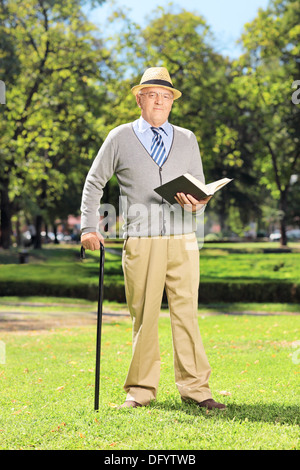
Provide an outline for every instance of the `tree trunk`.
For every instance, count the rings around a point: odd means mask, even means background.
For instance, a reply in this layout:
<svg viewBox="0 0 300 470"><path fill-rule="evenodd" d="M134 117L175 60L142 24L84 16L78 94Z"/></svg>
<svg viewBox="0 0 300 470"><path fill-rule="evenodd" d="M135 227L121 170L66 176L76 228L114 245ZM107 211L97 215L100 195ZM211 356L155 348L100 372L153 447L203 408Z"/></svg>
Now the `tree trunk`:
<svg viewBox="0 0 300 470"><path fill-rule="evenodd" d="M19 215L18 213L15 226L16 234L16 242L18 247L20 247L22 245L22 241L20 225Z"/></svg>
<svg viewBox="0 0 300 470"><path fill-rule="evenodd" d="M0 195L1 201L0 205L1 217L1 230L0 245L5 249L9 249L11 245L12 224L11 221L11 205L9 199L9 178L4 178L0 184Z"/></svg>
<svg viewBox="0 0 300 470"><path fill-rule="evenodd" d="M286 213L287 209L286 198L286 191L285 191L281 193L280 205L280 209L282 213L282 216L280 220L281 243L281 246L287 246L287 241L288 243L286 232Z"/></svg>
<svg viewBox="0 0 300 470"><path fill-rule="evenodd" d="M36 218L35 229L36 227L36 234L34 242L34 247L35 249L39 249L42 247L42 243L41 232L43 219L41 215L37 215Z"/></svg>
<svg viewBox="0 0 300 470"><path fill-rule="evenodd" d="M222 236L223 238L226 230L226 215L227 217L226 210L226 206L225 201L223 198L220 202L219 218L219 222Z"/></svg>
<svg viewBox="0 0 300 470"><path fill-rule="evenodd" d="M59 244L59 241L57 237L57 226L54 222L53 226L53 230L55 239L54 240L54 244Z"/></svg>

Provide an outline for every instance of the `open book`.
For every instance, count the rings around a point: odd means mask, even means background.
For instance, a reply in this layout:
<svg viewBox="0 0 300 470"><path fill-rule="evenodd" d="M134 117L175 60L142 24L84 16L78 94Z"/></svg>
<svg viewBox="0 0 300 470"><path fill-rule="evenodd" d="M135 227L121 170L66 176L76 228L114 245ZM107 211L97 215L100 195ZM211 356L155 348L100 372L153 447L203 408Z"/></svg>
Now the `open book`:
<svg viewBox="0 0 300 470"><path fill-rule="evenodd" d="M208 196L212 196L217 191L230 182L233 179L224 178L208 184L205 184L188 173L182 175L154 189L155 192L161 196L171 204L176 203L175 196L178 192L182 192L186 194L189 194L199 200L207 198Z"/></svg>

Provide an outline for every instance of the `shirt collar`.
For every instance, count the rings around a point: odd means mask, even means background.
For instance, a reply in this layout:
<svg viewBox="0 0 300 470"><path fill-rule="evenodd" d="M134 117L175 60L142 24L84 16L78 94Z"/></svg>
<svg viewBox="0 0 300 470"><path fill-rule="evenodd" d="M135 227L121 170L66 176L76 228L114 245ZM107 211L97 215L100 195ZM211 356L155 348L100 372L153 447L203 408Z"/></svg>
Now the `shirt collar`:
<svg viewBox="0 0 300 470"><path fill-rule="evenodd" d="M138 128L139 132L143 133L152 127L141 115L138 121ZM165 123L158 127L162 128L166 135L169 135L170 131L170 124L167 119L165 122Z"/></svg>

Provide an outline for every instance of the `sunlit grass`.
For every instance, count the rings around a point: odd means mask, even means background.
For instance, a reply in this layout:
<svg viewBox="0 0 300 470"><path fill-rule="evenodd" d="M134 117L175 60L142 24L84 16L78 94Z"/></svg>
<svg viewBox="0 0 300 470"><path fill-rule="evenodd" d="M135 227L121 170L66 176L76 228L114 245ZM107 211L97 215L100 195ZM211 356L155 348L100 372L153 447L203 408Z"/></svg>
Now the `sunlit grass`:
<svg viewBox="0 0 300 470"><path fill-rule="evenodd" d="M300 252L296 251L291 253L264 253L254 244L232 247L233 243L226 246L209 246L201 250L199 263L201 279L201 283L207 294L205 298L212 298L212 291L218 292L221 301L225 283L230 294L230 300L245 301L245 285L255 283L255 290L259 292L258 298L264 298L264 283L268 283L269 297L273 296L273 302L284 291L285 287L280 288L277 283L287 283L287 298L291 298L294 285L298 285L300 277ZM12 260L12 253L0 252L0 259L1 267L0 274L0 295L28 295L32 294L47 296L89 298L95 300L99 273L99 253L88 252L85 260L81 262L79 258L79 246L71 246L51 246L38 250L30 251L29 262L25 264L17 264L17 257L14 258L15 264L10 264ZM118 248L107 245L105 259L105 271L104 284L110 300L124 301L124 284L121 260L121 244ZM235 287L236 282L243 288L240 295ZM222 290L216 290L216 282ZM284 295L280 300L285 301Z"/></svg>
<svg viewBox="0 0 300 470"><path fill-rule="evenodd" d="M103 323L101 367L100 412L93 411L95 348L95 326L56 328L50 330L14 331L0 334L6 348L6 364L0 364L1 415L0 420L0 449L107 449L111 450L142 449L299 449L299 368L297 351L299 347L299 316L248 316L214 315L199 317L200 329L212 370L210 383L214 398L227 404L226 412L206 412L193 405L182 404L174 382L172 344L169 318L160 318L161 379L157 400L148 407L132 410L119 410L115 407L125 400L123 386L131 355L131 323L128 319Z"/></svg>

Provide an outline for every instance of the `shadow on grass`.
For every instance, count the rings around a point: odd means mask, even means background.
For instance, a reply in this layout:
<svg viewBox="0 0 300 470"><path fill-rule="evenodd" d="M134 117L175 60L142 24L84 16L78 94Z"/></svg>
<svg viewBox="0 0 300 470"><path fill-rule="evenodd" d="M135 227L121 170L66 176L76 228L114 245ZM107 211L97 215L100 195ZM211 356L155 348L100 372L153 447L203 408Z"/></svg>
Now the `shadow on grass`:
<svg viewBox="0 0 300 470"><path fill-rule="evenodd" d="M157 409L168 411L182 411L191 416L199 416L199 414L208 419L214 419L216 418L228 421L245 422L263 422L284 425L284 424L295 425L299 424L299 408L295 405L286 405L274 403L268 404L263 403L243 404L239 404L231 403L225 405L228 407L224 410L207 410L199 407L195 404L189 403L190 404L183 403L179 404L171 400L167 400L162 402L156 402L151 405Z"/></svg>

